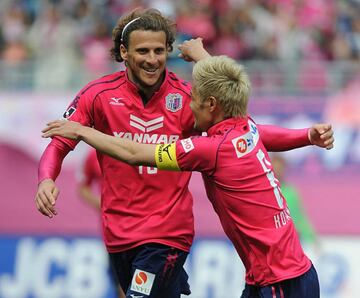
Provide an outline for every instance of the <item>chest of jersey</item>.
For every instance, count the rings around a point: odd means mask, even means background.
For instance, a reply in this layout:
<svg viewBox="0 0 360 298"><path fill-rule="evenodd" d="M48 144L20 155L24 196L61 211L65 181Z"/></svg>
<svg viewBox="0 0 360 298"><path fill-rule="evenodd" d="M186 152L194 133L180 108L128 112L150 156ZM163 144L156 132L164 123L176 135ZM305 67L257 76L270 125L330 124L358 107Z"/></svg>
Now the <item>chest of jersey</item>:
<svg viewBox="0 0 360 298"><path fill-rule="evenodd" d="M106 91L99 95L94 102L94 124L95 128L113 136L124 138L143 143L171 143L182 137L183 128L181 122L181 118L183 109L190 109L184 106L184 96L179 93L175 93L155 94L145 106L140 96L119 88L120 89Z"/></svg>

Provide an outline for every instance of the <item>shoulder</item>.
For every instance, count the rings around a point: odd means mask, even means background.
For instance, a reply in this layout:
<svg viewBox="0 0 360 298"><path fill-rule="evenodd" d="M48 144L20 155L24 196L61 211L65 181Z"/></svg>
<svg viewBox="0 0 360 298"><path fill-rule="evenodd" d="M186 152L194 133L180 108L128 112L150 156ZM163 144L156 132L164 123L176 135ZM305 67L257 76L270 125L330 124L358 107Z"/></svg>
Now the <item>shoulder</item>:
<svg viewBox="0 0 360 298"><path fill-rule="evenodd" d="M180 140L179 141L178 146L180 146L182 152L187 153L191 151L195 151L192 153L197 153L201 155L201 154L206 153L205 156L209 156L212 153L216 152L221 144L222 140L222 138L218 136L193 136L188 138Z"/></svg>
<svg viewBox="0 0 360 298"><path fill-rule="evenodd" d="M106 90L118 87L122 84L125 83L125 72L123 71L119 71L121 72L117 72L110 74L109 74L97 79L90 82L82 88L78 94L79 97L84 96L90 96L94 97L98 94Z"/></svg>
<svg viewBox="0 0 360 298"><path fill-rule="evenodd" d="M213 171L216 163L216 155L219 144L218 139L213 137L198 136L185 139L179 140L176 145L176 150L177 160L179 165L182 170L186 171L199 171L204 172Z"/></svg>
<svg viewBox="0 0 360 298"><path fill-rule="evenodd" d="M184 93L190 97L191 95L191 84L188 82L180 78L173 72L171 72L169 71L167 78L168 82L170 86L174 93L177 90Z"/></svg>

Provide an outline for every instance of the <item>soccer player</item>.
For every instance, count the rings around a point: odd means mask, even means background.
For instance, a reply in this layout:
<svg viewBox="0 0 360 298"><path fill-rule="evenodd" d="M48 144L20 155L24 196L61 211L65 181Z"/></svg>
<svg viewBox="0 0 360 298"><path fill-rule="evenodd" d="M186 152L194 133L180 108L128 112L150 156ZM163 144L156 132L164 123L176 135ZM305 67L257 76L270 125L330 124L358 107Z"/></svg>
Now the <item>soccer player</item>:
<svg viewBox="0 0 360 298"><path fill-rule="evenodd" d="M127 297L142 295L149 297L180 297L180 293L190 294L187 276L183 266L193 240L194 228L192 209L192 198L188 186L191 172L165 172L148 165L131 166L110 157L99 152L98 157L103 176L101 207L104 241L121 285ZM143 143L171 143L193 135L194 118L189 107L191 86L166 69L166 60L175 39L175 24L155 10L136 10L120 18L113 32L114 46L111 51L115 61L125 62L126 70L107 75L88 84L79 92L64 114L66 118L94 128L106 134ZM38 210L50 218L57 214L55 204L59 191L54 182L60 171L62 162L68 152L74 149L78 141L55 137L45 150L39 164L39 184L35 199ZM267 150L284 150L309 144L308 129L296 130L281 129L270 126L258 126ZM197 59L198 50L193 53L188 47L191 42L183 48L183 57L189 61Z"/></svg>
<svg viewBox="0 0 360 298"><path fill-rule="evenodd" d="M303 251L285 200L274 174L272 165L257 126L247 113L250 85L247 75L243 68L233 60L224 56L206 58L196 63L193 70L193 81L191 109L195 117L195 128L202 132L206 131L208 136L199 136L178 140L172 143L162 144L142 144L126 139L115 138L75 122L65 121L53 121L43 130L45 138L58 135L72 139L84 141L103 153L132 165L154 166L168 174L178 171L201 171L205 185L207 195L219 217L225 232L234 245L246 269L246 285L241 297L299 297L306 298L319 297L319 284L317 274L313 265ZM332 126L326 124L321 126L320 133L315 130L310 131L310 141L330 150L333 146Z"/></svg>

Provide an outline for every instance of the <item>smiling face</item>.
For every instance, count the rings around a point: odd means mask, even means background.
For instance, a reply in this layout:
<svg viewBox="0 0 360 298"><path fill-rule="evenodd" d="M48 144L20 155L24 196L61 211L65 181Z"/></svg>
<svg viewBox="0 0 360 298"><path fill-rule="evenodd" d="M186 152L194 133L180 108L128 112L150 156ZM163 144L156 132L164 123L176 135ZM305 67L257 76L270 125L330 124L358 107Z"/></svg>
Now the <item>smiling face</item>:
<svg viewBox="0 0 360 298"><path fill-rule="evenodd" d="M155 90L161 85L163 78L166 65L166 61L168 53L166 43L166 34L162 31L156 31L135 30L130 33L129 40L129 44L127 50L122 44L120 48L121 55L127 66L129 79L137 85L142 91Z"/></svg>

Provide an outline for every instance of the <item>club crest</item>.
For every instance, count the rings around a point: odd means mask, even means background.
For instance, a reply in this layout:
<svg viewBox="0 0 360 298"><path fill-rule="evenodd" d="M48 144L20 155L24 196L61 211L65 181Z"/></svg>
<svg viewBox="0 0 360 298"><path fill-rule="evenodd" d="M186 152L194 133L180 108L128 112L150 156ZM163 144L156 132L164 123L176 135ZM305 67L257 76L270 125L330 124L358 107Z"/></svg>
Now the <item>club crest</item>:
<svg viewBox="0 0 360 298"><path fill-rule="evenodd" d="M166 99L166 109L172 112L176 112L180 110L182 107L182 96L178 93L171 93L167 95L165 99Z"/></svg>

